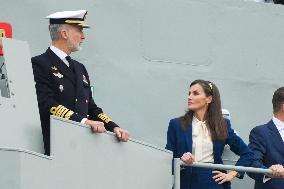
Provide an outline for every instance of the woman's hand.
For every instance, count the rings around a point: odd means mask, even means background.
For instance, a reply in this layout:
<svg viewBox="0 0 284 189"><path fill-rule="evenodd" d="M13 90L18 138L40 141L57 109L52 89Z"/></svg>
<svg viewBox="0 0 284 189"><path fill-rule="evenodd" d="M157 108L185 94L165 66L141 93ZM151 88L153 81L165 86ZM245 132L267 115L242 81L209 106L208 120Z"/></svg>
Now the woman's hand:
<svg viewBox="0 0 284 189"><path fill-rule="evenodd" d="M182 161L186 164L191 165L194 161L195 157L194 159L194 156L189 152L186 153L185 152L181 158Z"/></svg>
<svg viewBox="0 0 284 189"><path fill-rule="evenodd" d="M216 182L219 184L222 184L226 182L232 181L238 174L238 172L234 171L232 171L228 173L227 174L220 171L212 171L212 173L216 174L216 175L212 177L215 181Z"/></svg>

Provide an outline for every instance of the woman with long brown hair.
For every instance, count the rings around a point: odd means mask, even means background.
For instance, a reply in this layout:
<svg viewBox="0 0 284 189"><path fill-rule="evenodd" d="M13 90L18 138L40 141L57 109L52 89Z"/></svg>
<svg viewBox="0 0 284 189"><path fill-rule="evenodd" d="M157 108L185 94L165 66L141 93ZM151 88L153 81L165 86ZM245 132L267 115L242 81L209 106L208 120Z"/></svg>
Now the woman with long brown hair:
<svg viewBox="0 0 284 189"><path fill-rule="evenodd" d="M174 158L180 158L185 163L191 165L194 161L201 162L221 164L223 163L221 158L225 145L228 144L233 152L240 156L240 157L236 164L240 166L250 166L253 158L253 154L242 140L234 131L231 127L230 121L222 117L222 115L220 95L217 87L212 82L203 80L195 80L190 85L188 96L188 110L183 116L171 120L169 124L167 135L167 142L166 149L171 150ZM228 173L210 169L202 168L187 167L181 171L181 189L230 189L230 181L235 177L243 178L244 173L233 171Z"/></svg>

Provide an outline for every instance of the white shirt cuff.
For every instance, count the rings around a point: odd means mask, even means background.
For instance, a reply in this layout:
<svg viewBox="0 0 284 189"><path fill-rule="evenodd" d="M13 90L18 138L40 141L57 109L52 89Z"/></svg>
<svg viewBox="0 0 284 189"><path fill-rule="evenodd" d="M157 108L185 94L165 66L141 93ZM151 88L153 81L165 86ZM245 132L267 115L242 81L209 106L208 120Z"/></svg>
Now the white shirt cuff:
<svg viewBox="0 0 284 189"><path fill-rule="evenodd" d="M266 176L265 174L263 178L263 183L265 183L271 179L271 178Z"/></svg>
<svg viewBox="0 0 284 189"><path fill-rule="evenodd" d="M80 123L84 124L86 122L87 118L83 118Z"/></svg>

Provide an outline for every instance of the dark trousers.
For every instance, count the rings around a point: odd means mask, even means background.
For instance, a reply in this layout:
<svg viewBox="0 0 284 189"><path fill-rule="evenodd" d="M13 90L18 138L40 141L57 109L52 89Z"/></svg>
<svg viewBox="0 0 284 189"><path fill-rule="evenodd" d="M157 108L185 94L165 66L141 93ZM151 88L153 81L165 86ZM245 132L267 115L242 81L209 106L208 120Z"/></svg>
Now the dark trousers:
<svg viewBox="0 0 284 189"><path fill-rule="evenodd" d="M216 182L215 182L213 178L212 178L215 174L212 173L213 169L200 168L188 167L184 168L186 169L181 170L181 177L180 181L181 189L230 189L231 187L231 183L229 182L223 183L225 184L220 185Z"/></svg>

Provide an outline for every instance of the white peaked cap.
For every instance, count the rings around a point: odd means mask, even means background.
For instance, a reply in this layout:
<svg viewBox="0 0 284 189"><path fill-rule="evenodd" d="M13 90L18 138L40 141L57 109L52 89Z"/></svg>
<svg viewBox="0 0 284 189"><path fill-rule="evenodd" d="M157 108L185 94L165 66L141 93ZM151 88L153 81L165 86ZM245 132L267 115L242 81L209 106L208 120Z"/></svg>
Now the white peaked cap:
<svg viewBox="0 0 284 189"><path fill-rule="evenodd" d="M66 11L58 12L48 15L46 18L50 20L50 24L71 24L80 26L84 28L88 28L91 27L85 24L85 23L87 12L86 10L79 10L75 11Z"/></svg>

